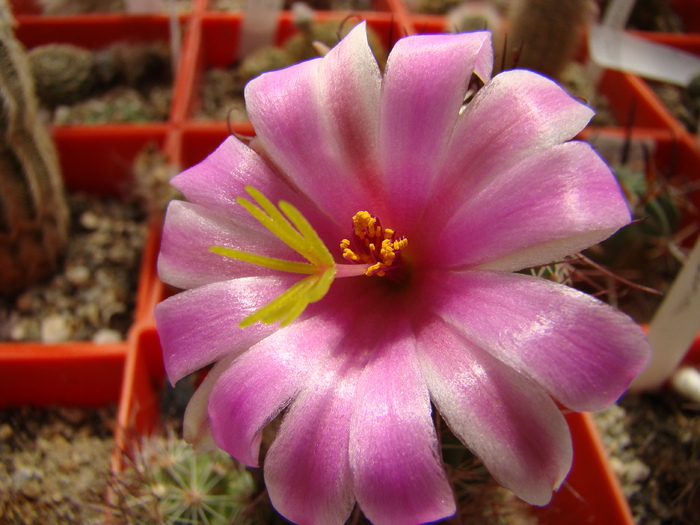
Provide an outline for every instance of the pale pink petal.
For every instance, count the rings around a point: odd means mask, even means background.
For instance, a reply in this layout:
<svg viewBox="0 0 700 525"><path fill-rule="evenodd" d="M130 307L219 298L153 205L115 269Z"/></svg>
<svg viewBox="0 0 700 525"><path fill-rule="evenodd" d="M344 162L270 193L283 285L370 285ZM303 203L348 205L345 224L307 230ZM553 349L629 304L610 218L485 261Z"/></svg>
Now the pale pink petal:
<svg viewBox="0 0 700 525"><path fill-rule="evenodd" d="M163 353L165 367L168 377L173 384L183 377L225 356L239 354L260 340L278 329L278 325L257 323L244 329L237 326L241 320L274 299L301 278L294 274L282 274L272 277L253 277L215 283L183 292L167 299L156 306L154 313Z"/></svg>
<svg viewBox="0 0 700 525"><path fill-rule="evenodd" d="M372 351L372 356L359 381L350 434L350 460L358 503L369 520L378 525L423 523L447 517L455 512L454 498L443 468L433 421L427 388L421 375L415 352L415 338L405 320L398 316L386 320L384 330L377 334L376 346Z"/></svg>
<svg viewBox="0 0 700 525"><path fill-rule="evenodd" d="M235 200L240 197L253 201L244 188L251 186L260 191L275 205L281 200L289 202L302 212L305 217L324 240L336 243L339 236L344 235L348 227L343 222L342 231L320 210L303 195L292 189L283 176L260 154L234 137L228 137L219 147L200 163L184 171L172 179L171 184L181 191L188 200L225 216L239 225L254 229L260 228L260 224Z"/></svg>
<svg viewBox="0 0 700 525"><path fill-rule="evenodd" d="M584 128L593 115L593 111L573 98L552 81L532 72L523 70L512 70L497 75L477 93L457 122L452 134L450 144L442 153L440 175L428 206L421 218L441 229L464 199L497 175L508 171L509 167L532 153L569 140Z"/></svg>
<svg viewBox="0 0 700 525"><path fill-rule="evenodd" d="M524 275L490 271L466 271L462 272L430 272L421 283L423 297L433 305L436 313L458 329L465 339L486 350L503 362L536 381L552 396L569 408L578 411L591 411L601 409L615 402L647 363L650 351L643 332L628 316L586 294L560 284Z"/></svg>
<svg viewBox="0 0 700 525"><path fill-rule="evenodd" d="M293 67L265 74L251 81L246 87L245 96L249 116L266 154L284 173L295 187L325 210L330 219L343 228L350 229L352 216L358 211L381 201L374 194L372 185L376 183L372 168L376 163L376 130L378 125L380 77L379 69L367 43L365 24L361 23L322 59L309 60Z"/></svg>
<svg viewBox="0 0 700 525"><path fill-rule="evenodd" d="M162 237L162 241L158 261L158 275L164 282L183 289L192 288L215 282L243 277L271 275L279 272L258 265L233 259L210 251L210 247L217 246L289 260L305 262L303 258L263 227L251 228L233 222L227 217L196 204L173 200L168 207Z"/></svg>
<svg viewBox="0 0 700 525"><path fill-rule="evenodd" d="M218 379L211 393L208 407L212 434L217 445L244 463L256 466L262 430L306 385L309 377L346 335L345 326L336 315L319 315L304 321L298 321L282 329L253 346L236 360Z"/></svg>
<svg viewBox="0 0 700 525"><path fill-rule="evenodd" d="M435 243L432 251L440 253L440 265L454 268L487 265L491 269L510 271L551 262L582 250L605 239L630 221L630 214L625 200L611 171L587 143L569 142L534 154L522 160L466 196L461 207L438 235L434 235Z"/></svg>
<svg viewBox="0 0 700 525"><path fill-rule="evenodd" d="M219 377L229 366L236 356L235 354L223 358L216 363L208 373L191 398L186 408L183 424L183 437L186 442L192 444L195 451L200 452L206 452L218 450L212 436L209 421L208 409L209 397L214 386Z"/></svg>
<svg viewBox="0 0 700 525"><path fill-rule="evenodd" d="M338 369L332 364L328 367L318 367L318 371L308 382L308 386L293 403L283 420L280 430L265 459L265 481L273 506L290 521L301 524L341 525L348 519L355 502L355 497L349 465L348 454L350 418L352 413L358 370L352 367L348 370Z"/></svg>
<svg viewBox="0 0 700 525"><path fill-rule="evenodd" d="M277 173L253 150L231 135L213 152L202 161L179 174L171 180L171 184L181 191L188 200L225 215L236 222L253 226L257 224L254 218L234 200L239 197L249 197L244 188L251 185L262 192L273 202L283 199L288 199L292 193Z"/></svg>
<svg viewBox="0 0 700 525"><path fill-rule="evenodd" d="M383 190L392 204L388 219L396 226L409 224L430 195L432 183L441 167L440 158L448 143L473 73L485 82L490 79L493 57L490 33L486 31L456 35L422 35L398 40L390 54L382 86L381 103L380 144Z"/></svg>
<svg viewBox="0 0 700 525"><path fill-rule="evenodd" d="M568 473L572 460L572 447L570 433L564 418L552 400L540 387L524 376L496 359L487 352L466 340L442 320L421 320L418 338L418 353L423 374L428 386L432 400L451 429L482 461L499 484L511 490L519 497L530 504L545 505L550 501L553 489L557 489Z"/></svg>

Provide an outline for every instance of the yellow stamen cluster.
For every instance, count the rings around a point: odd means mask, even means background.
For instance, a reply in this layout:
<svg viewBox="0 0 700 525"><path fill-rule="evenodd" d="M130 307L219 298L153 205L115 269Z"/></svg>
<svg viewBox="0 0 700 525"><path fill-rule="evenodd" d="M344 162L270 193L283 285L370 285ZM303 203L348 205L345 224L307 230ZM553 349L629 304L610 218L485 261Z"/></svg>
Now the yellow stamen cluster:
<svg viewBox="0 0 700 525"><path fill-rule="evenodd" d="M391 268L400 250L407 246L409 240L404 237L396 239L394 230L382 227L377 218L372 216L366 211L360 211L353 216L354 236L362 243L363 251L356 251L350 248L352 242L348 239L342 239L340 246L343 251L343 257L347 260L354 263L360 263L369 265L366 271L365 275L369 276L373 275L384 276L387 270Z"/></svg>

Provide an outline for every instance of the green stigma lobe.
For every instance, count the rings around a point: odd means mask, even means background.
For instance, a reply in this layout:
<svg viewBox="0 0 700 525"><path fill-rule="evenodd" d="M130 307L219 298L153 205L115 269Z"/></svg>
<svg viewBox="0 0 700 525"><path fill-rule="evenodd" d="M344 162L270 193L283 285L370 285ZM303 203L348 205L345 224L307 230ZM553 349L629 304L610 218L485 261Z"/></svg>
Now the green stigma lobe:
<svg viewBox="0 0 700 525"><path fill-rule="evenodd" d="M330 268L320 275L312 275L296 283L275 299L241 321L238 325L243 328L251 325L258 321L268 324L280 321L281 326L285 326L297 318L304 310L309 303L318 301L326 294L333 280L335 273L335 268Z"/></svg>
<svg viewBox="0 0 700 525"><path fill-rule="evenodd" d="M315 265L307 263L296 262L262 256L228 248L217 246L213 246L209 250L220 255L265 267L286 272L306 274L312 274L316 273L317 269Z"/></svg>
<svg viewBox="0 0 700 525"><path fill-rule="evenodd" d="M237 198L238 202L265 227L307 260L308 263L291 261L263 256L220 246L211 246L210 251L227 257L272 269L293 273L308 274L307 277L296 283L276 298L252 314L246 317L239 323L239 327L247 327L259 321L267 324L280 321L281 326L285 326L297 318L311 302L315 302L323 298L328 291L336 273L335 263L331 254L313 228L297 209L286 201L281 201L277 207L255 188L246 187L246 191L251 195L255 203L243 198Z"/></svg>

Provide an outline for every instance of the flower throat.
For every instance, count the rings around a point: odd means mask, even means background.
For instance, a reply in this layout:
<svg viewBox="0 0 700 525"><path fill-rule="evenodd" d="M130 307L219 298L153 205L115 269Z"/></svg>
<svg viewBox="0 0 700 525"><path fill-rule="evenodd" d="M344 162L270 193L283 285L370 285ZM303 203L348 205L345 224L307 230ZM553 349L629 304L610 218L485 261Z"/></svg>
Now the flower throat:
<svg viewBox="0 0 700 525"><path fill-rule="evenodd" d="M310 303L318 301L326 295L334 279L342 277L371 276L384 277L389 272L390 277L400 277L404 272L395 271L401 267L401 250L407 246L408 240L404 237L396 237L394 230L382 227L377 219L365 211L357 212L353 218L353 240L343 239L340 245L343 252L343 258L352 264L336 264L332 256L314 229L297 209L283 200L277 207L255 188L247 186L246 190L255 202L240 197L236 201L270 231L308 262L299 262L273 258L219 246L211 246L210 251L234 259L285 272L308 275L273 300L240 321L239 326L246 327L258 322L273 323L279 321L283 327L296 319Z"/></svg>

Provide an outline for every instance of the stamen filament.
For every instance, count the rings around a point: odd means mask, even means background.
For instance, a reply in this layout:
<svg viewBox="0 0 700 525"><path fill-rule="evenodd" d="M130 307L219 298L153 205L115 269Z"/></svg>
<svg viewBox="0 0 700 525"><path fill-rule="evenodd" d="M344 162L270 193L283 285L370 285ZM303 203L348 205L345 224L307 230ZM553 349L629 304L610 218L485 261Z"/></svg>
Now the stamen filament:
<svg viewBox="0 0 700 525"><path fill-rule="evenodd" d="M315 265L307 263L297 262L263 256L246 252L218 246L212 246L209 251L231 258L273 269L283 271L294 273L309 274L315 274L318 270Z"/></svg>

